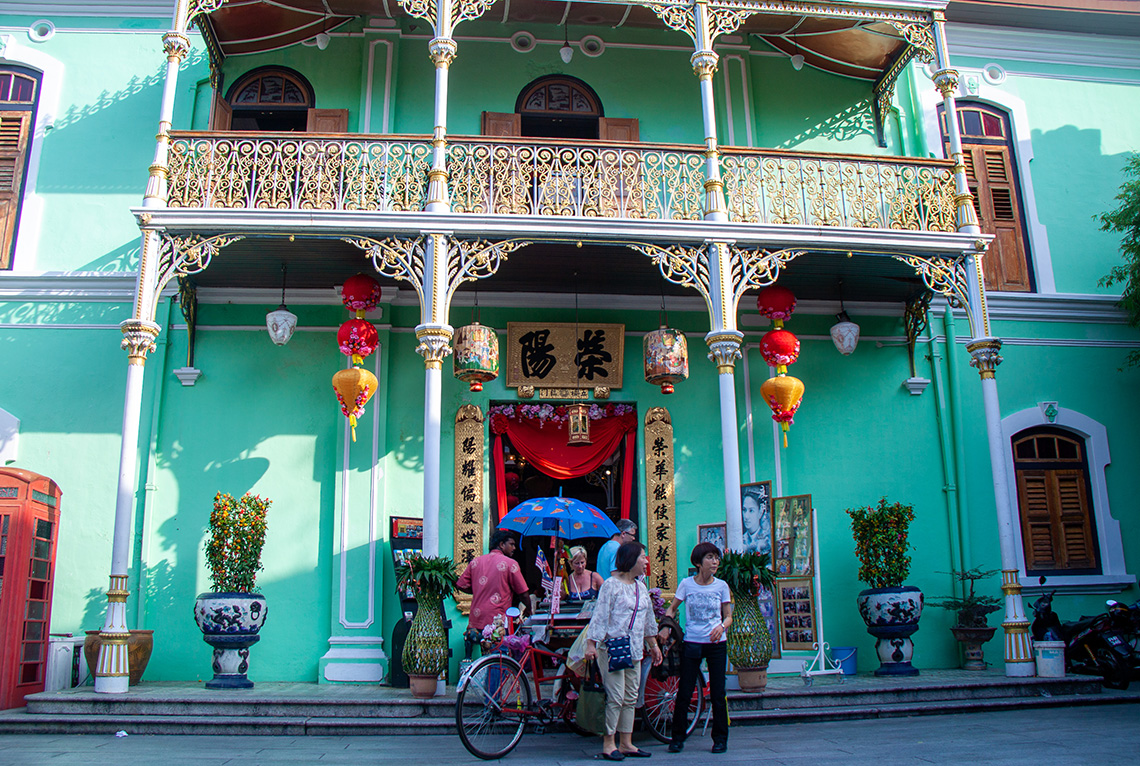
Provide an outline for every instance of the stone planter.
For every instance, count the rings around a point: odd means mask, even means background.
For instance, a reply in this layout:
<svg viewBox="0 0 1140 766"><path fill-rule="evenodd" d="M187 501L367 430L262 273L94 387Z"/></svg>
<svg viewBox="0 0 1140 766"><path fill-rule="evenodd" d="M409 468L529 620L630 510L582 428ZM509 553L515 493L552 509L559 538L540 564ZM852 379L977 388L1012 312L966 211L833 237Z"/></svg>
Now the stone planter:
<svg viewBox="0 0 1140 766"><path fill-rule="evenodd" d="M737 668L736 670L738 683L742 691L747 692L756 693L763 692L766 687L767 679L767 667L762 668Z"/></svg>
<svg viewBox="0 0 1140 766"><path fill-rule="evenodd" d="M249 647L259 640L258 632L264 624L267 614L266 601L264 595L251 593L211 593L201 593L195 602L194 616L206 642L214 648L213 663L214 677L205 684L206 688L252 688L254 684L247 678Z"/></svg>
<svg viewBox="0 0 1140 766"><path fill-rule="evenodd" d="M957 640L963 645L964 655L964 661L962 668L968 670L984 670L988 667L984 659L984 652L982 645L993 637L996 627L967 627L955 626L950 628Z"/></svg>
<svg viewBox="0 0 1140 766"><path fill-rule="evenodd" d="M128 640L129 685L133 686L139 684L153 651L153 630L130 630L130 636ZM84 657L92 674L96 669L102 642L99 631L86 631L86 637L83 646Z"/></svg>
<svg viewBox="0 0 1140 766"><path fill-rule="evenodd" d="M439 675L417 675L409 674L409 685L412 696L419 699L427 699L432 698L436 695L439 679Z"/></svg>
<svg viewBox="0 0 1140 766"><path fill-rule="evenodd" d="M901 586L890 588L873 588L862 591L857 598L858 608L870 634L877 638L876 649L881 667L875 671L875 675L916 675L920 672L911 663L913 652L912 634L918 630L924 599L920 590L912 586Z"/></svg>

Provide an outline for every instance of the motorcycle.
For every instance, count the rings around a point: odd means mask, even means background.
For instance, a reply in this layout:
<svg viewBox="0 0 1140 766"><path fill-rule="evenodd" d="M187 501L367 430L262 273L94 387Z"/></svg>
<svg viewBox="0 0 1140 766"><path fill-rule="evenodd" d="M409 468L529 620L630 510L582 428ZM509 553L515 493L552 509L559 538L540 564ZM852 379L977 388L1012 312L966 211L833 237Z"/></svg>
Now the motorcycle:
<svg viewBox="0 0 1140 766"><path fill-rule="evenodd" d="M1100 675L1106 688L1127 689L1133 677L1140 673L1140 655L1135 646L1137 628L1140 624L1140 601L1131 607L1114 600L1108 600L1106 613L1093 616L1084 616L1076 621L1062 623L1052 609L1053 592L1042 594L1032 605L1035 614L1031 629L1035 641L1059 640L1065 643L1066 672Z"/></svg>

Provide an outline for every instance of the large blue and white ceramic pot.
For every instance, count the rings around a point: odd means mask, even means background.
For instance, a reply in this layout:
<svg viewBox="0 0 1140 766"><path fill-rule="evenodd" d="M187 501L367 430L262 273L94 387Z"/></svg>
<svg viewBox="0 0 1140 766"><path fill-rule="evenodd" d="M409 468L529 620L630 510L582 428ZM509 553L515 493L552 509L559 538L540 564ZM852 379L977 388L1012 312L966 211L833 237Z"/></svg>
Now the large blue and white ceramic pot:
<svg viewBox="0 0 1140 766"><path fill-rule="evenodd" d="M877 638L876 649L881 667L875 671L875 675L916 675L920 672L911 663L913 652L912 634L917 631L924 603L923 593L916 587L908 586L886 588L874 588L863 590L857 597L858 608L870 634Z"/></svg>
<svg viewBox="0 0 1140 766"><path fill-rule="evenodd" d="M214 648L213 663L214 677L205 684L206 688L252 688L254 684L247 678L249 647L259 640L259 631L265 622L267 614L266 598L262 595L253 593L227 593L209 592L200 594L196 599L194 616L206 642Z"/></svg>

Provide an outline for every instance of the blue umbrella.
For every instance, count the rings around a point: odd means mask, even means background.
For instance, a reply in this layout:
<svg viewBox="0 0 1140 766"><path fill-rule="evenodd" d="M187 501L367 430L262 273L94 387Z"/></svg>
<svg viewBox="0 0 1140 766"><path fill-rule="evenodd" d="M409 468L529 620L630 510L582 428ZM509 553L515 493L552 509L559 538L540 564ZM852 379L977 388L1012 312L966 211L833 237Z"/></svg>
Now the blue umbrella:
<svg viewBox="0 0 1140 766"><path fill-rule="evenodd" d="M610 537L618 532L616 525L597 507L573 498L563 497L542 497L524 501L509 511L499 522L499 528L517 531L523 536L539 536L550 535L568 540Z"/></svg>

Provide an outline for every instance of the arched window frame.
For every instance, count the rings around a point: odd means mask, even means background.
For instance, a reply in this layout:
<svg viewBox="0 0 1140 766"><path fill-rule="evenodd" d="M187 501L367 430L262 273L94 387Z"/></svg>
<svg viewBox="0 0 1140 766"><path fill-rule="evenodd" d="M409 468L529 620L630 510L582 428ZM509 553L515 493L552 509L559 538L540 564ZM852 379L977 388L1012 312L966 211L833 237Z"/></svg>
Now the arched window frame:
<svg viewBox="0 0 1140 766"><path fill-rule="evenodd" d="M35 70L41 73L38 99L25 173L15 247L10 264L13 272L33 272L37 270L36 257L39 247L40 224L43 210L43 200L37 193L38 174L44 136L54 127L61 95L64 68L63 64L37 47L26 46L13 36L0 36L0 64L17 66Z"/></svg>
<svg viewBox="0 0 1140 766"><path fill-rule="evenodd" d="M1024 101L985 79L983 68L955 67L959 72L959 90L956 97L984 103L1007 112L1011 123L1014 160L1020 181L1020 196L1028 240L1028 249L1033 254L1028 267L1032 270L1037 294L1056 294L1056 289L1046 227L1042 225L1038 217L1030 164L1034 156L1027 110ZM930 79L930 72L920 68L916 71L927 73L917 75L915 86L921 111L922 124L928 150L931 156L945 158L938 111L942 99Z"/></svg>
<svg viewBox="0 0 1140 766"><path fill-rule="evenodd" d="M1042 402L1037 407L1026 409L1003 418L1001 425L1003 442L1006 446L1004 460L1011 507L1017 512L1019 508L1013 453L1013 438L1024 431L1041 426L1051 426L1063 430L1084 441L1088 465L1089 493L1101 564L1101 575L1048 575L1047 586L1041 587L1037 576L1027 576L1020 522L1014 525L1015 546L1021 585L1028 592L1051 590L1072 593L1118 593L1136 584L1136 577L1127 573L1119 522L1112 517L1104 469L1111 461L1106 428L1100 423L1076 411L1058 407L1056 402Z"/></svg>

